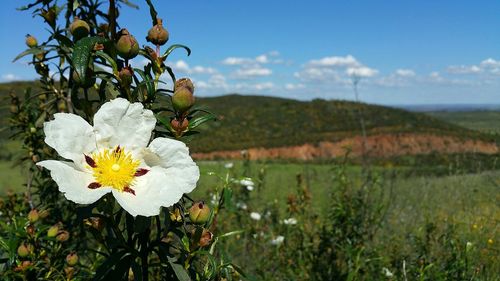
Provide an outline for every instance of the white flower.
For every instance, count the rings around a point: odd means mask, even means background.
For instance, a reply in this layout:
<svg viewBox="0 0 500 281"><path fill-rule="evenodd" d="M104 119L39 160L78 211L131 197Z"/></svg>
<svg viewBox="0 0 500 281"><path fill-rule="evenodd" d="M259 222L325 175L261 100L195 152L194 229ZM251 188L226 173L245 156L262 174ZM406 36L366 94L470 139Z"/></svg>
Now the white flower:
<svg viewBox="0 0 500 281"><path fill-rule="evenodd" d="M223 166L227 169L229 169L233 168L234 165L231 161L230 163L227 163Z"/></svg>
<svg viewBox="0 0 500 281"><path fill-rule="evenodd" d="M382 271L385 276L391 278L389 277L393 277L393 274L388 268L384 267L383 266Z"/></svg>
<svg viewBox="0 0 500 281"><path fill-rule="evenodd" d="M237 202L236 205L236 207L242 209L242 210L246 210L247 208L247 204L243 202Z"/></svg>
<svg viewBox="0 0 500 281"><path fill-rule="evenodd" d="M251 219L255 220L257 221L261 219L261 215L259 213L255 212L251 212L250 215Z"/></svg>
<svg viewBox="0 0 500 281"><path fill-rule="evenodd" d="M254 184L254 183L251 178L245 178L241 180L240 179L240 184L244 186L252 186L253 188Z"/></svg>
<svg viewBox="0 0 500 281"><path fill-rule="evenodd" d="M289 219L284 219L283 222L284 224L289 225L293 225L297 224L297 219L293 218L287 218Z"/></svg>
<svg viewBox="0 0 500 281"><path fill-rule="evenodd" d="M254 187L253 185L247 185L246 188L248 191L253 191Z"/></svg>
<svg viewBox="0 0 500 281"><path fill-rule="evenodd" d="M156 123L156 120L151 110L145 110L141 103L132 103L120 97L102 105L99 111L94 115L93 127L82 118L74 114L62 113L55 114L55 119L44 124L45 142L57 151L59 155L71 161L46 160L36 164L50 170L51 176L67 199L80 204L90 204L95 202L110 191L121 206L132 215L153 216L159 214L161 206L168 207L178 202L184 193L189 193L194 189L199 178L199 169L190 156L188 149L184 143L166 138L156 138L147 146Z"/></svg>
<svg viewBox="0 0 500 281"><path fill-rule="evenodd" d="M284 236L280 236L282 235L278 236L274 239L273 239L269 242L273 245L279 245L283 243L284 241Z"/></svg>

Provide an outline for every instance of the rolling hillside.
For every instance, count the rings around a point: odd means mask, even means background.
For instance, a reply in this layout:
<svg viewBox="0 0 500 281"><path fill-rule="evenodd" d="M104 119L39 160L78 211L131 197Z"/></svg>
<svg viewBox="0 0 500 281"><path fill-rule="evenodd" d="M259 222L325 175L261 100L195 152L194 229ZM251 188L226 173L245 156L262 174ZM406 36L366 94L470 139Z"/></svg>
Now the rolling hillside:
<svg viewBox="0 0 500 281"><path fill-rule="evenodd" d="M367 151L374 156L390 156L402 154L426 154L434 151L448 153L474 152L497 153L498 150L493 136L448 123L424 114L386 107L345 101L335 101L315 100L306 102L287 99L257 96L228 95L220 97L199 99L199 103L220 116L220 121L205 127L204 132L189 145L199 158L236 158L240 149L250 149L256 158L301 158L330 157L344 153L346 147L350 147L355 155L361 148L361 133L359 116L363 115L368 136L366 146Z"/></svg>

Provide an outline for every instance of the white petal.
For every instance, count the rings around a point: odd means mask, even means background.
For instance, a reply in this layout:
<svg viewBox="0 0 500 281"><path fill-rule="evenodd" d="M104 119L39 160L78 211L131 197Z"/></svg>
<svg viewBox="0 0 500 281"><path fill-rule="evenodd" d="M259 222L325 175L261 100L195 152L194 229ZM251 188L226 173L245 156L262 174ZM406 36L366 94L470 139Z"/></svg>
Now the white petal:
<svg viewBox="0 0 500 281"><path fill-rule="evenodd" d="M141 103L131 103L125 99L121 98L117 98L102 105L98 111L94 116L94 129L96 133L96 137L98 144L108 147L112 147L119 145L131 150L146 147L150 139L152 130L155 128L156 120L151 110L145 110Z"/></svg>
<svg viewBox="0 0 500 281"><path fill-rule="evenodd" d="M185 193L191 192L196 186L196 184L200 176L199 168L190 156L187 146L182 142L166 138L156 138L151 143L145 152L144 159L147 165L152 166L160 166L166 169L169 181L175 180L179 185L179 188Z"/></svg>
<svg viewBox="0 0 500 281"><path fill-rule="evenodd" d="M44 123L45 141L48 145L55 149L59 155L67 159L73 160L76 162L80 162L83 157L83 154L88 153L95 150L96 148L95 136L93 132L93 128L81 117L75 114L63 113L56 113L54 116L54 120Z"/></svg>
<svg viewBox="0 0 500 281"><path fill-rule="evenodd" d="M89 189L88 185L94 181L93 176L89 173L76 170L73 163L53 160L47 160L36 163L37 165L50 170L51 176L58 186L60 191L64 194L67 199L80 204L89 204L93 203L111 190L107 187L103 187L95 189Z"/></svg>
<svg viewBox="0 0 500 281"><path fill-rule="evenodd" d="M176 179L172 179L167 176L165 169L158 167L153 167L146 175L136 178L136 182L130 187L135 191L135 195L128 192L121 192L115 189L112 191L114 196L120 205L129 213L134 216L140 215L143 216L154 216L160 214L160 206L168 207L178 202L181 198L183 194L182 190L178 188L179 185Z"/></svg>

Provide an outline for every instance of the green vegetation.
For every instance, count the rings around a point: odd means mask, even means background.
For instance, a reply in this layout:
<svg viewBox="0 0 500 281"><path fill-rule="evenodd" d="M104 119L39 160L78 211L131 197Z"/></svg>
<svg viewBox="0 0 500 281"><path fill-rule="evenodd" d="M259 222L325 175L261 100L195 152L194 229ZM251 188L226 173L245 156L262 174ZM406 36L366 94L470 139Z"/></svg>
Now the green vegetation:
<svg viewBox="0 0 500 281"><path fill-rule="evenodd" d="M457 112L440 111L436 112L431 112L425 113L431 116L453 124L455 124L472 130L476 130L487 133L500 133L500 122L497 121L500 120L500 111L479 111Z"/></svg>

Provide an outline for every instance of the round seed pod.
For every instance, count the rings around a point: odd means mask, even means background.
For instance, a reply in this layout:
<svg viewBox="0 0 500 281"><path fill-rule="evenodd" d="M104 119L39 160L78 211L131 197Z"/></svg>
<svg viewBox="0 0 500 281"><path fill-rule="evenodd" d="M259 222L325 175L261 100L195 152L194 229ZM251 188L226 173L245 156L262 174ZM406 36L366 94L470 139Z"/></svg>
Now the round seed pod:
<svg viewBox="0 0 500 281"><path fill-rule="evenodd" d="M90 31L90 27L87 22L78 18L79 17L75 17L74 20L69 27L71 34L72 34L75 41L85 37L88 36L88 35Z"/></svg>
<svg viewBox="0 0 500 281"><path fill-rule="evenodd" d="M169 37L169 32L163 27L162 20L158 18L157 20L157 24L152 27L148 32L148 34L146 38L147 41L152 43L156 45L163 45L168 41Z"/></svg>
<svg viewBox="0 0 500 281"><path fill-rule="evenodd" d="M137 56L139 52L139 45L135 37L130 34L127 29L122 29L119 33L117 39L115 43L115 47L118 55L124 59L131 59Z"/></svg>

